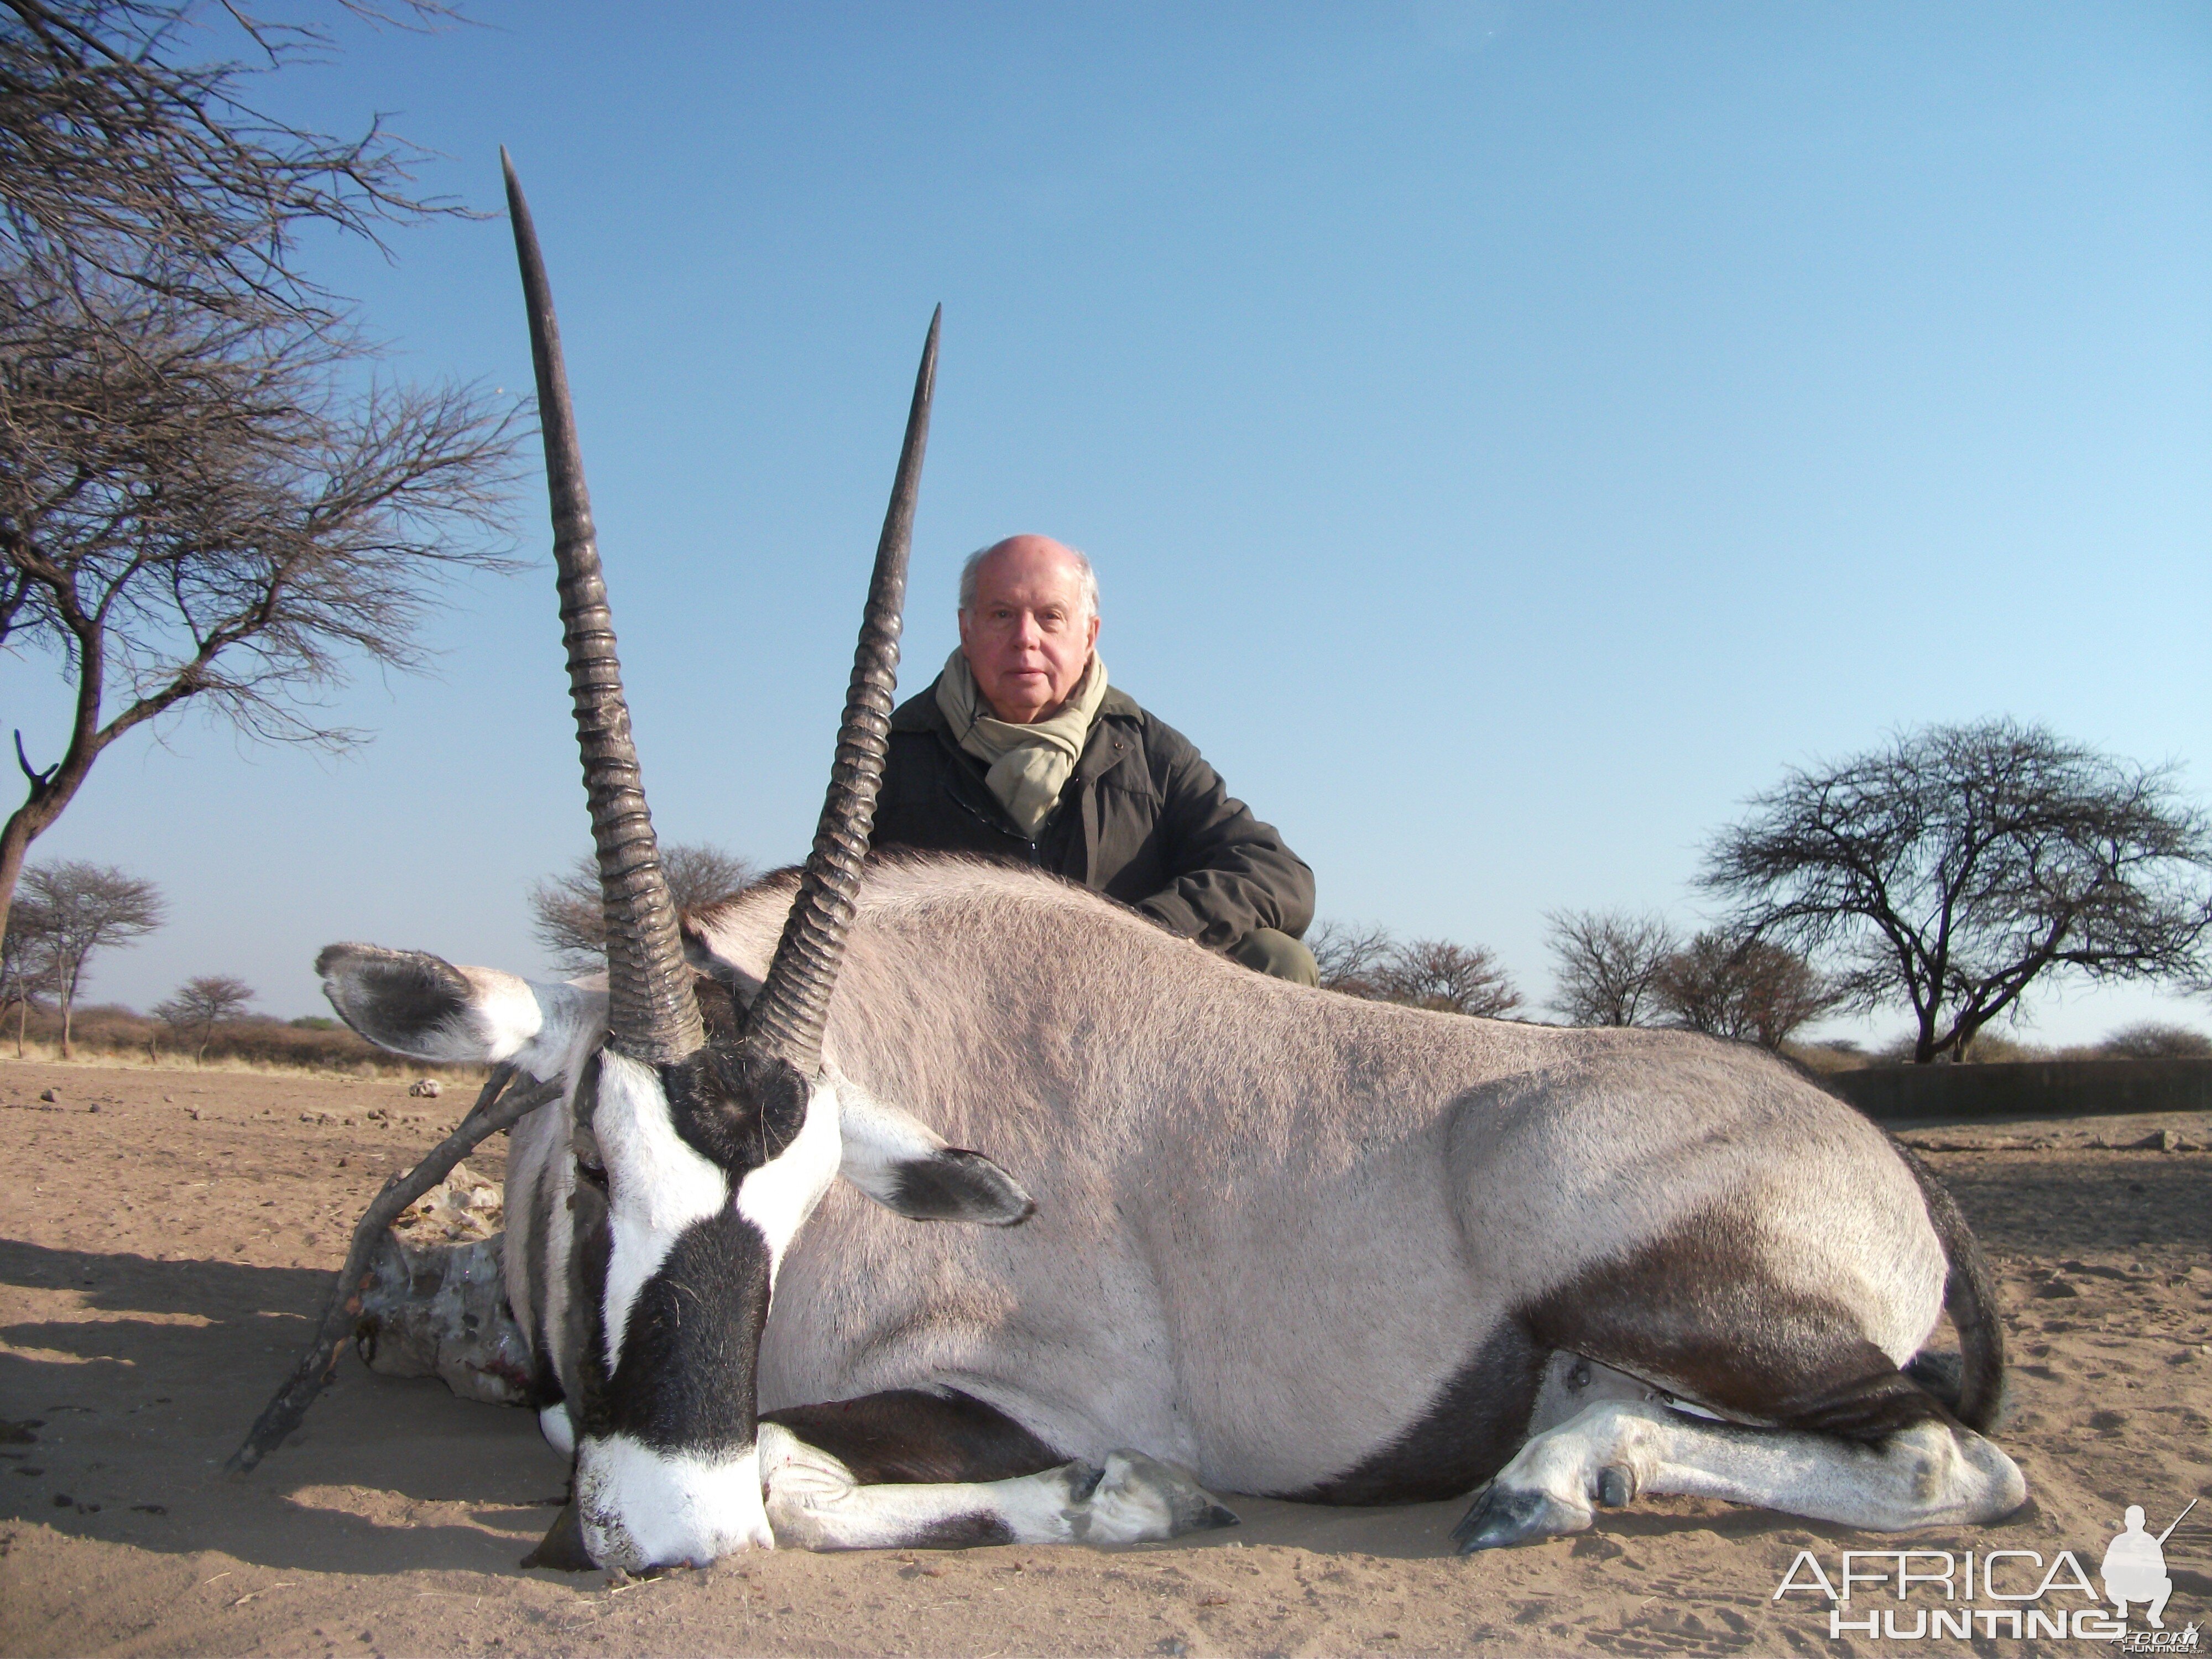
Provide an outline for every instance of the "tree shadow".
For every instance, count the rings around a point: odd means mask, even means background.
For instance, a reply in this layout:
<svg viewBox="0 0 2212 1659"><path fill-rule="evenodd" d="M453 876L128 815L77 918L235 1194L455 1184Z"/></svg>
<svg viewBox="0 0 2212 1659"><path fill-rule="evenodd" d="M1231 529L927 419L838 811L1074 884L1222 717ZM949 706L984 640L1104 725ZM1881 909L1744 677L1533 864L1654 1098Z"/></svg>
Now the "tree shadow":
<svg viewBox="0 0 2212 1659"><path fill-rule="evenodd" d="M0 1238L0 1283L11 1306L30 1313L0 1328L0 1418L24 1426L0 1451L0 1521L38 1522L74 1534L173 1552L216 1551L275 1568L387 1573L427 1568L511 1571L550 1520L566 1478L566 1462L544 1446L531 1413L459 1400L435 1380L380 1377L349 1353L302 1430L249 1476L228 1476L220 1468L298 1357L330 1285L328 1273L210 1261L172 1261L55 1249Z"/></svg>

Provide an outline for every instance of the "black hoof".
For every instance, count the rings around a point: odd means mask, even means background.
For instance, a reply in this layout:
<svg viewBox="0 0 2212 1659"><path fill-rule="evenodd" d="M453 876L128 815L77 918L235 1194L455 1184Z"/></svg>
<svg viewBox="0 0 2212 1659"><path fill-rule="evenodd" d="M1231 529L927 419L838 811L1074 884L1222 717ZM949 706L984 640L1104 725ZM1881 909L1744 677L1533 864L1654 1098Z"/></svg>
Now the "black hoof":
<svg viewBox="0 0 2212 1659"><path fill-rule="evenodd" d="M520 1565L570 1572L591 1571L597 1565L587 1552L581 1530L580 1513L573 1497L563 1506L538 1546L520 1561Z"/></svg>
<svg viewBox="0 0 2212 1659"><path fill-rule="evenodd" d="M1085 1501L1091 1498L1103 1478L1104 1468L1078 1459L1066 1467L1071 1498L1077 1502Z"/></svg>
<svg viewBox="0 0 2212 1659"><path fill-rule="evenodd" d="M1637 1486L1633 1472L1626 1467L1615 1465L1603 1468L1598 1475L1596 1501L1601 1505L1610 1508L1623 1508L1633 1502L1637 1494Z"/></svg>
<svg viewBox="0 0 2212 1659"><path fill-rule="evenodd" d="M1590 1523L1589 1515L1573 1510L1547 1492L1501 1488L1493 1482L1483 1492L1450 1534L1462 1553L1533 1543L1563 1534L1582 1530Z"/></svg>
<svg viewBox="0 0 2212 1659"><path fill-rule="evenodd" d="M1240 1517L1226 1507L1216 1503L1209 1505L1202 1516L1194 1524L1193 1529L1197 1530L1222 1528L1241 1525Z"/></svg>

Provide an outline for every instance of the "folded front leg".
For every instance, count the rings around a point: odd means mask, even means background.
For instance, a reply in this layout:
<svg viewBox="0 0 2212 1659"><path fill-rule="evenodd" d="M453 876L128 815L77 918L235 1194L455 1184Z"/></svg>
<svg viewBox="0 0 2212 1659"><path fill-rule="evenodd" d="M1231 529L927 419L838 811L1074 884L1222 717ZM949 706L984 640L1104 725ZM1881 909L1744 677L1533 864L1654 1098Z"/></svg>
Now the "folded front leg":
<svg viewBox="0 0 2212 1659"><path fill-rule="evenodd" d="M1134 1451L1112 1452L1103 1468L1079 1460L1036 1474L991 1481L861 1485L842 1461L807 1443L780 1424L763 1423L759 1438L766 1512L778 1547L826 1550L908 1547L949 1548L991 1544L1128 1543L1164 1540L1194 1530L1236 1524L1237 1516L1216 1502L1184 1471Z"/></svg>

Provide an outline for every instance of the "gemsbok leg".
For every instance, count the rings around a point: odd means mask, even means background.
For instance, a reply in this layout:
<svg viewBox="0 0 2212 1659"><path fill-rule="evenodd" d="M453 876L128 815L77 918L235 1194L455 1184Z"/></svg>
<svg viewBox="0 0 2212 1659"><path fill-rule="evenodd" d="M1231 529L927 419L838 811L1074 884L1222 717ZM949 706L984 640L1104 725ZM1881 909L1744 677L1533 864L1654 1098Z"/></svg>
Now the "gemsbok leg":
<svg viewBox="0 0 2212 1659"><path fill-rule="evenodd" d="M1570 1422L1532 1438L1480 1496L1453 1534L1466 1551L1539 1540L1590 1526L1594 1504L1618 1508L1648 1492L1707 1497L1879 1531L1986 1522L2015 1510L2025 1497L2025 1481L2009 1457L1984 1437L1932 1415L1871 1443L1856 1443L1835 1434L1741 1425L1701 1419L1650 1401L1609 1401L1591 1406Z"/></svg>
<svg viewBox="0 0 2212 1659"><path fill-rule="evenodd" d="M766 1512L778 1547L823 1550L970 1547L994 1544L1112 1544L1154 1541L1237 1522L1186 1472L1135 1451L1115 1451L1102 1467L1062 1457L1004 1414L968 1396L901 1390L855 1401L766 1413L760 1425L761 1474Z"/></svg>

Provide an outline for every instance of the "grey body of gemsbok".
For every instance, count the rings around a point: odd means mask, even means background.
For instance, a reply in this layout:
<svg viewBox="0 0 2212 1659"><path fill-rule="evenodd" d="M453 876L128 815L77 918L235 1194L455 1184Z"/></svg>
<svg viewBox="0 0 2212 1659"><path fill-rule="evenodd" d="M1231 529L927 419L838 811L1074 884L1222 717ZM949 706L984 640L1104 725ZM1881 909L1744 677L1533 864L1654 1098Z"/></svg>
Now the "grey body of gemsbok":
<svg viewBox="0 0 2212 1659"><path fill-rule="evenodd" d="M334 945L318 963L334 1006L373 1042L423 1060L498 1062L563 1091L516 1126L507 1177L507 1299L530 1343L541 1423L574 1461L574 1498L533 1559L637 1570L774 1545L826 1548L1155 1539L1234 1521L1207 1489L1361 1504L1475 1494L1456 1536L1469 1551L1559 1535L1646 1492L1703 1494L1873 1529L1987 1522L2022 1501L2019 1470L1985 1437L2002 1385L2002 1339L1986 1268L1948 1197L1879 1129L1764 1053L1681 1034L1527 1027L1378 1006L1259 977L1054 878L955 859L864 856L882 761L939 331L933 320L877 560L828 799L807 863L697 918L676 915L645 809L544 270L513 170L507 181L538 367L564 630L610 938L607 984L541 984L416 953ZM1921 1356L1947 1306L1960 1335L1961 1376L1949 1387Z"/></svg>

